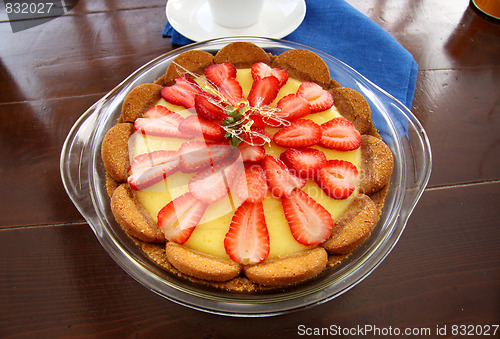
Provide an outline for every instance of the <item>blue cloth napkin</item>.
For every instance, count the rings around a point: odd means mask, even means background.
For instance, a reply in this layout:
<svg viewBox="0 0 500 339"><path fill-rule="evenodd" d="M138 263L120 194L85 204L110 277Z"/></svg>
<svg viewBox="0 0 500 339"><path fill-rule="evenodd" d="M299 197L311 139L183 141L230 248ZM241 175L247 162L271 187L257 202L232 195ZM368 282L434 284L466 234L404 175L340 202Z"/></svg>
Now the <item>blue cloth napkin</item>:
<svg viewBox="0 0 500 339"><path fill-rule="evenodd" d="M306 15L301 25L284 39L312 47L331 55L344 62L402 102L406 107L411 108L416 83L418 66L410 53L399 44L396 40L373 21L342 0L306 0ZM163 37L171 37L171 44L184 45L193 42L177 32L167 23L163 31Z"/></svg>

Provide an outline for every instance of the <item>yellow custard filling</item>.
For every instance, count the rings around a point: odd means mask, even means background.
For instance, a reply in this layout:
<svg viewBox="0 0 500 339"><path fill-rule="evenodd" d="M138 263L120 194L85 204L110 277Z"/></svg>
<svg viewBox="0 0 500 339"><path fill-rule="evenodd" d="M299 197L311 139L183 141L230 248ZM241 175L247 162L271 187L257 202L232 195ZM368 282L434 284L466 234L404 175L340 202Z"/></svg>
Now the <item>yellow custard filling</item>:
<svg viewBox="0 0 500 339"><path fill-rule="evenodd" d="M232 218L236 209L243 203L230 191L223 199L209 206L188 240L184 245L194 250L221 258L229 258L225 251L224 244L224 238L229 229ZM269 194L263 202L264 213L270 240L270 249L269 258L277 258L306 250L308 247L297 242L292 235L282 207L281 200ZM160 182L144 190L136 191L136 198L155 221L160 210L172 200L188 192L188 183L194 174L176 172ZM130 160L141 154L152 152L156 150L177 150L188 140L182 139L148 136L136 132L129 140ZM303 189L306 193L329 211L334 220L340 216L348 206L354 195L344 200L336 200L327 196L314 182L309 180ZM339 159L349 161L359 168L360 158L360 149L344 152L313 146L324 152L327 159ZM252 85L251 69L237 69L237 79L242 87L244 96L247 97ZM335 106L327 110L304 117L320 124L340 116ZM302 82L295 79L289 78L287 82L280 90L277 97L271 106L275 106L279 99L289 94L296 92ZM156 104L164 106L184 117L194 114L183 107L173 105L162 99ZM279 158L280 154L287 149L278 146L272 143L265 146L266 153ZM273 128L266 128L271 135L279 129ZM199 78L198 83L204 88L204 80Z"/></svg>

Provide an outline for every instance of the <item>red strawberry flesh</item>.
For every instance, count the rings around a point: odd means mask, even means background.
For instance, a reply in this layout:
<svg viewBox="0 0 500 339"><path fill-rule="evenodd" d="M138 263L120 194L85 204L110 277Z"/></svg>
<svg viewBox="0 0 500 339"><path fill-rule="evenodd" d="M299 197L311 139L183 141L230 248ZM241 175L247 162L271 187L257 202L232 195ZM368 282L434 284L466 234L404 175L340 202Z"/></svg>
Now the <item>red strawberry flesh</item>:
<svg viewBox="0 0 500 339"><path fill-rule="evenodd" d="M355 185L358 178L358 172L356 166L349 162L344 160L328 160L323 168L318 172L317 185L330 197L336 199L345 199L349 197L355 189Z"/></svg>
<svg viewBox="0 0 500 339"><path fill-rule="evenodd" d="M175 105L180 105L189 108L194 107L195 103L195 98L196 94L203 92L202 91L198 84L192 79L186 76L175 79L175 84L171 86L164 87L161 91L161 95L166 101Z"/></svg>
<svg viewBox="0 0 500 339"><path fill-rule="evenodd" d="M349 120L342 117L335 118L321 125L322 135L318 144L326 148L344 151L356 150L361 144L361 136L359 132Z"/></svg>
<svg viewBox="0 0 500 339"><path fill-rule="evenodd" d="M262 161L262 167L264 171L267 182L272 194L276 197L280 197L290 195L293 190L304 187L306 181L292 174L288 169L284 163L280 160L270 155L266 155Z"/></svg>
<svg viewBox="0 0 500 339"><path fill-rule="evenodd" d="M173 200L160 210L158 214L158 226L163 232L167 240L182 244L183 244L188 240L194 229L198 224L207 208L208 204L202 202L194 198L194 197L191 193L187 193Z"/></svg>
<svg viewBox="0 0 500 339"><path fill-rule="evenodd" d="M176 172L179 168L179 156L177 151L171 151L159 150L153 152L140 155L134 158L131 164L130 170L131 174L128 179L128 182L133 190L142 190L155 184L166 178L170 175Z"/></svg>
<svg viewBox="0 0 500 339"><path fill-rule="evenodd" d="M301 190L294 190L289 196L285 196L281 198L285 216L289 224L293 237L300 243L308 246L321 244L329 238L331 234L331 230L333 226L333 221L329 212L321 205Z"/></svg>
<svg viewBox="0 0 500 339"><path fill-rule="evenodd" d="M262 202L266 197L268 188L264 172L261 166L256 164L254 164L247 167L239 176L236 182L235 193L238 198L243 201L248 201L252 203Z"/></svg>
<svg viewBox="0 0 500 339"><path fill-rule="evenodd" d="M283 128L277 132L273 135L273 140L277 145L285 147L307 147L311 146L316 145L321 138L321 128L319 125L308 119L300 119L293 121L290 125Z"/></svg>
<svg viewBox="0 0 500 339"><path fill-rule="evenodd" d="M308 178L312 179L317 177L317 173L325 164L327 160L325 154L321 151L316 149L310 148L289 148L284 152L280 155L280 159L284 162L292 173L302 178Z"/></svg>
<svg viewBox="0 0 500 339"><path fill-rule="evenodd" d="M269 236L264 216L264 211L262 202L253 204L249 202L245 202L239 206L234 215L231 222L230 228L224 239L224 244L226 252L230 257L234 261L245 265L256 264L263 261L268 257L270 249L269 240Z"/></svg>

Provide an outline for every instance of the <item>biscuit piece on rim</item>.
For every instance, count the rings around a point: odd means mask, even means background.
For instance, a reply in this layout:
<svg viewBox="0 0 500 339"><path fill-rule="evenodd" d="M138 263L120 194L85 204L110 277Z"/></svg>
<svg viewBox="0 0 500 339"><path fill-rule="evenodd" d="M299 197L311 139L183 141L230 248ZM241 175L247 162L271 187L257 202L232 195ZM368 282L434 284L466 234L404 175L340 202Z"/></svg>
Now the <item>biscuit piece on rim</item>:
<svg viewBox="0 0 500 339"><path fill-rule="evenodd" d="M181 53L170 63L164 75L155 81L155 83L164 86L169 86L173 84L176 78L187 75L187 73L193 73L197 75L202 75L206 67L213 63L214 56L208 52L200 50L189 50Z"/></svg>
<svg viewBox="0 0 500 339"><path fill-rule="evenodd" d="M135 131L134 125L130 123L118 123L110 129L107 132L102 142L101 149L101 155L106 172L112 178L117 182L126 182L128 177L128 171L130 164L129 158L128 143L130 137Z"/></svg>
<svg viewBox="0 0 500 339"><path fill-rule="evenodd" d="M362 194L356 196L342 216L334 222L331 237L322 246L331 254L339 255L342 254L347 254L351 252L369 238L379 219L379 215L377 207L373 201L366 195Z"/></svg>
<svg viewBox="0 0 500 339"><path fill-rule="evenodd" d="M111 209L116 220L125 231L130 235L146 242L161 243L165 242L165 238L163 233L149 215L137 202L134 197L134 193L128 184L122 184L114 190L111 200Z"/></svg>
<svg viewBox="0 0 500 339"><path fill-rule="evenodd" d="M309 81L316 82L325 89L330 89L333 85L329 69L324 60L316 54L308 50L302 49L287 50L275 58L274 58L271 66L274 68L280 68L286 70L289 74L290 77L303 81Z"/></svg>
<svg viewBox="0 0 500 339"><path fill-rule="evenodd" d="M200 279L212 281L228 281L238 276L241 271L241 266L235 262L230 260L218 258L194 251L183 245L172 242L168 242L166 245L166 254L169 262L177 269L183 273Z"/></svg>
<svg viewBox="0 0 500 339"><path fill-rule="evenodd" d="M134 87L126 96L122 105L121 115L118 122L134 122L138 118L143 117L143 114L149 110L149 108L153 107L157 101L161 98L161 92L162 86L151 83L146 83Z"/></svg>
<svg viewBox="0 0 500 339"><path fill-rule="evenodd" d="M394 163L392 152L386 144L379 138L369 135L361 135L361 159L360 168L358 168L360 174L358 184L361 192L365 194L370 195L380 190L389 183L392 174Z"/></svg>
<svg viewBox="0 0 500 339"><path fill-rule="evenodd" d="M328 261L328 254L321 246L316 248L299 253L288 257L265 261L256 265L244 267L245 275L252 281L258 284L266 286L282 286L294 284L307 280L316 276L325 269Z"/></svg>
<svg viewBox="0 0 500 339"><path fill-rule="evenodd" d="M216 54L213 61L218 64L228 62L233 64L237 68L247 68L252 67L253 64L259 62L263 62L267 64L271 64L271 59L269 54L260 47L252 43L248 42L235 42L227 45L219 50Z"/></svg>

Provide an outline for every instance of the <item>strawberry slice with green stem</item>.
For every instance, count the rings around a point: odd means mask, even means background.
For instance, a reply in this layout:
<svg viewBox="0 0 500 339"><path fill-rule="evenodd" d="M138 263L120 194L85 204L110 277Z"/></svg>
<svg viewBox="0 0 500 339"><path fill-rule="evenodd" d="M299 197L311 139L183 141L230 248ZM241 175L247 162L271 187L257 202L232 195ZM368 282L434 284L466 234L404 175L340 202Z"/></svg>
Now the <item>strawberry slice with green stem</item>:
<svg viewBox="0 0 500 339"><path fill-rule="evenodd" d="M257 203L244 202L236 211L231 221L230 228L225 237L224 241L224 245L226 252L232 260L238 263L246 265L256 264L263 261L268 257L270 249L269 236L264 216L263 202Z"/></svg>
<svg viewBox="0 0 500 339"><path fill-rule="evenodd" d="M295 190L288 196L281 197L284 212L293 236L298 242L307 246L317 245L322 243L330 237L333 224L333 220L329 212L321 205L303 191L301 190Z"/></svg>
<svg viewBox="0 0 500 339"><path fill-rule="evenodd" d="M207 208L209 205L198 200L190 193L187 193L173 200L160 210L157 217L157 224L164 234L166 239L183 245L189 238L201 219Z"/></svg>
<svg viewBox="0 0 500 339"><path fill-rule="evenodd" d="M350 162L343 160L338 160L328 160L323 168L319 170L316 182L321 189L330 197L336 199L346 199L352 194L355 189L355 185L358 179L358 172L356 166Z"/></svg>
<svg viewBox="0 0 500 339"><path fill-rule="evenodd" d="M317 144L321 138L322 131L320 126L311 120L307 119L299 119L294 121L288 126L284 127L274 134L273 141L278 145L284 147L307 147L312 146Z"/></svg>

